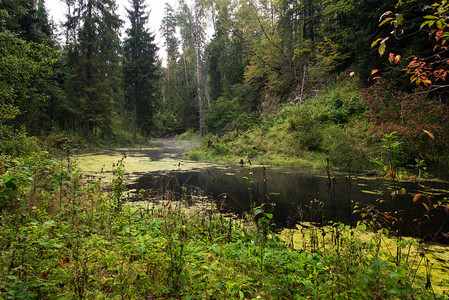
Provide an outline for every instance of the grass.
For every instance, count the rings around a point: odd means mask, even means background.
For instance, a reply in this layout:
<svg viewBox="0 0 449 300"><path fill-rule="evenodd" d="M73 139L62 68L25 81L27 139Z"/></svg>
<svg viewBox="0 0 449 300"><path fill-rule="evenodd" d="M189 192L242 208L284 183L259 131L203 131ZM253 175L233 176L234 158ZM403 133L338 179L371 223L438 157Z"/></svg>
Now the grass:
<svg viewBox="0 0 449 300"><path fill-rule="evenodd" d="M370 132L371 125L363 105L361 91L352 82L346 82L323 91L313 99L308 100L298 105L285 105L278 113L263 115L257 120L257 124L249 125L246 130L237 129L226 133L222 136L209 135L203 142L202 146L189 152L189 159L212 161L222 160L229 161L238 161L247 157L255 162L277 166L281 165L323 169L327 166L327 157L333 169L356 171L363 171L371 169L370 157L377 157L376 151L379 147L380 138L374 138Z"/></svg>
<svg viewBox="0 0 449 300"><path fill-rule="evenodd" d="M312 247L294 249L270 230L270 214L265 212L263 206L255 208L241 220L219 214L212 203L184 194L162 193L155 199L147 199L148 206L132 207L123 204L126 199L123 179L123 164L119 162L115 170L112 187L107 191L100 181L90 181L67 160L61 159L56 160L44 154L37 154L28 160L10 165L1 175L3 207L0 216L0 298L7 299L57 298L62 299L84 298L105 299L251 299L255 298L270 299L292 298L297 299L365 299L370 298L393 299L416 299L443 298L426 286L426 278L421 275L414 276L416 266L405 262L397 265L395 255L378 248L377 236L361 241L355 233L367 231L363 225L353 229L337 224L327 235L332 238L323 244L310 235L307 240ZM201 204L195 209L191 209L192 202Z"/></svg>

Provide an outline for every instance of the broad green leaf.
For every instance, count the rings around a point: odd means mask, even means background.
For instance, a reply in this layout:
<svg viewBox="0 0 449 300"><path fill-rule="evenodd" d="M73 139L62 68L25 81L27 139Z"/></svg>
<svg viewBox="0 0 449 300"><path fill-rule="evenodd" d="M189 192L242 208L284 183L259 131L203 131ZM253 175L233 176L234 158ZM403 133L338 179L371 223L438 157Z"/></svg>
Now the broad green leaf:
<svg viewBox="0 0 449 300"><path fill-rule="evenodd" d="M386 44L384 43L383 43L379 46L378 51L381 57L385 52L386 48Z"/></svg>
<svg viewBox="0 0 449 300"><path fill-rule="evenodd" d="M427 25L429 27L434 26L432 25L436 22L434 21L428 20L430 21L426 21L424 22L420 25L420 29L421 29L425 26Z"/></svg>

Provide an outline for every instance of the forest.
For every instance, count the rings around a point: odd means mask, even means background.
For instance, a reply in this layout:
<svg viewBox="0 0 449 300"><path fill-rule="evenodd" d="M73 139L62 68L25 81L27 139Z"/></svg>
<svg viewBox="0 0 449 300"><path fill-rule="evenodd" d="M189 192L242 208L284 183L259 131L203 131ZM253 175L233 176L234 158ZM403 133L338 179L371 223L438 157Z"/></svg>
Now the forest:
<svg viewBox="0 0 449 300"><path fill-rule="evenodd" d="M79 147L134 144L144 142L153 137L172 136L186 132L195 132L210 142L195 157L224 156L229 155L267 157L267 153L292 157L330 156L332 165L339 168L359 170L366 169L373 150L384 135L395 132L406 158L402 165L424 160L441 175L446 173L445 154L448 148L448 125L446 89L446 21L445 2L430 6L424 1L411 1L384 3L376 1L271 1L267 2L229 1L179 2L176 9L166 2L160 32L164 39L165 57L157 57L155 34L148 29L150 7L143 1L130 1L127 9L129 26L121 38L120 30L126 23L118 17L116 1L66 1L68 12L59 40L54 32L55 26L49 19L43 1L14 1L2 0L2 65L1 154L18 155L29 147L27 139L35 137L57 144L67 137ZM277 136L288 136L281 149L266 149L267 143L261 142ZM343 148L352 150L353 163L343 156ZM206 39L208 31L213 33L211 39ZM353 150L354 143L361 146Z"/></svg>
<svg viewBox="0 0 449 300"><path fill-rule="evenodd" d="M156 299L281 299L325 298L346 299L437 299L444 296L449 278L440 279L436 291L426 247L402 237L400 211L389 214L367 207L361 215L371 220L356 227L336 224L303 234L303 248L297 252L293 240L289 247L273 230L268 203L251 204L251 210L243 221L228 220L213 207L192 217L178 209L134 210L126 206L125 157L114 164L110 185L86 176L73 162L73 154L120 147L150 147L156 138L174 137L200 140L200 146L187 152L189 160L232 162L250 168L252 164L275 166L294 166L327 171L331 187L330 170L374 175L390 180L397 189L388 196L394 202L404 190L395 186L406 179L417 183L431 177L443 183L449 176L449 156L448 39L449 1L400 0L396 1L356 0L179 0L174 7L167 2L159 29L165 47L160 58L154 32L149 29L151 1L128 0L126 20L119 16L117 0L63 0L68 10L59 35L43 0L0 0L0 262L0 297L7 299L99 298ZM435 211L445 213L444 222L431 241L449 237L444 228L449 212L448 198L436 201L422 191L413 196L413 203L423 201L425 220ZM164 199L192 199L183 191L178 195L165 190L158 196ZM374 230L378 234L367 239L365 232ZM251 193L251 170L246 178ZM413 254L418 266L409 263Z"/></svg>

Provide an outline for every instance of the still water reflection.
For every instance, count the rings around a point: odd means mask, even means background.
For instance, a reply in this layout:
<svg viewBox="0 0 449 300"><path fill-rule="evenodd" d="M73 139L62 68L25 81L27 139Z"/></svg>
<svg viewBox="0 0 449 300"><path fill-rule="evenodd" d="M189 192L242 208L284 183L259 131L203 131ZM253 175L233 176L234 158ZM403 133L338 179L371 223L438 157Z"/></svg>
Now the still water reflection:
<svg viewBox="0 0 449 300"><path fill-rule="evenodd" d="M278 227L290 227L301 221L326 222L331 220L354 225L361 217L361 208L371 204L384 211L393 212L399 209L404 220L401 224L401 229L406 235L421 236L435 232L443 225L444 232L449 232L449 227L446 223L444 209L432 211L430 219L422 219L425 210L421 199L415 203L411 200L417 192L422 192L422 188L413 182L401 183L402 193L397 196L397 201L391 199L392 186L390 181L384 178L336 173L332 172L330 181L325 171L291 168L276 168L235 164L217 164L199 163L187 160L184 154L194 144L177 143L172 140L164 140L164 147L141 149L123 149L112 151L107 151L79 157L81 167L93 172L100 169L98 165L94 167L95 163L103 162L103 169L122 156L126 154L126 169L132 179L128 186L137 196L140 190L170 190L180 194L182 186L187 194L200 193L211 197L222 211L239 215L249 211L251 200L256 204L264 203L274 213L274 221ZM442 201L449 196L447 183L437 182L426 183L430 188L432 202Z"/></svg>

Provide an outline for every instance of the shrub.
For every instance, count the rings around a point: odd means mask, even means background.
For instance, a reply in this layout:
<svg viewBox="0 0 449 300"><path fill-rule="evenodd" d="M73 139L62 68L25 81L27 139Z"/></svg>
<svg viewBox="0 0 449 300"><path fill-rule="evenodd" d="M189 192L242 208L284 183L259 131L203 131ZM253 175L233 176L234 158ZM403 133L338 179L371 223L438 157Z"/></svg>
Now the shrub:
<svg viewBox="0 0 449 300"><path fill-rule="evenodd" d="M441 101L437 101L423 95L410 95L389 90L384 86L373 86L367 92L365 97L368 114L374 125L371 133L379 136L396 132L404 152L404 156L410 158L409 162L403 161L403 167L416 159L424 159L437 164L445 158L449 152L449 106Z"/></svg>
<svg viewBox="0 0 449 300"><path fill-rule="evenodd" d="M200 135L196 132L190 129L185 132L177 136L176 136L175 140L180 141L190 141L199 140L201 139Z"/></svg>
<svg viewBox="0 0 449 300"><path fill-rule="evenodd" d="M370 166L369 157L369 152L366 141L366 137L363 133L367 131L360 127L355 128L333 125L335 126L330 126L325 129L323 135L323 148L326 152L329 158L331 164L335 167L346 170L355 171L362 171Z"/></svg>

